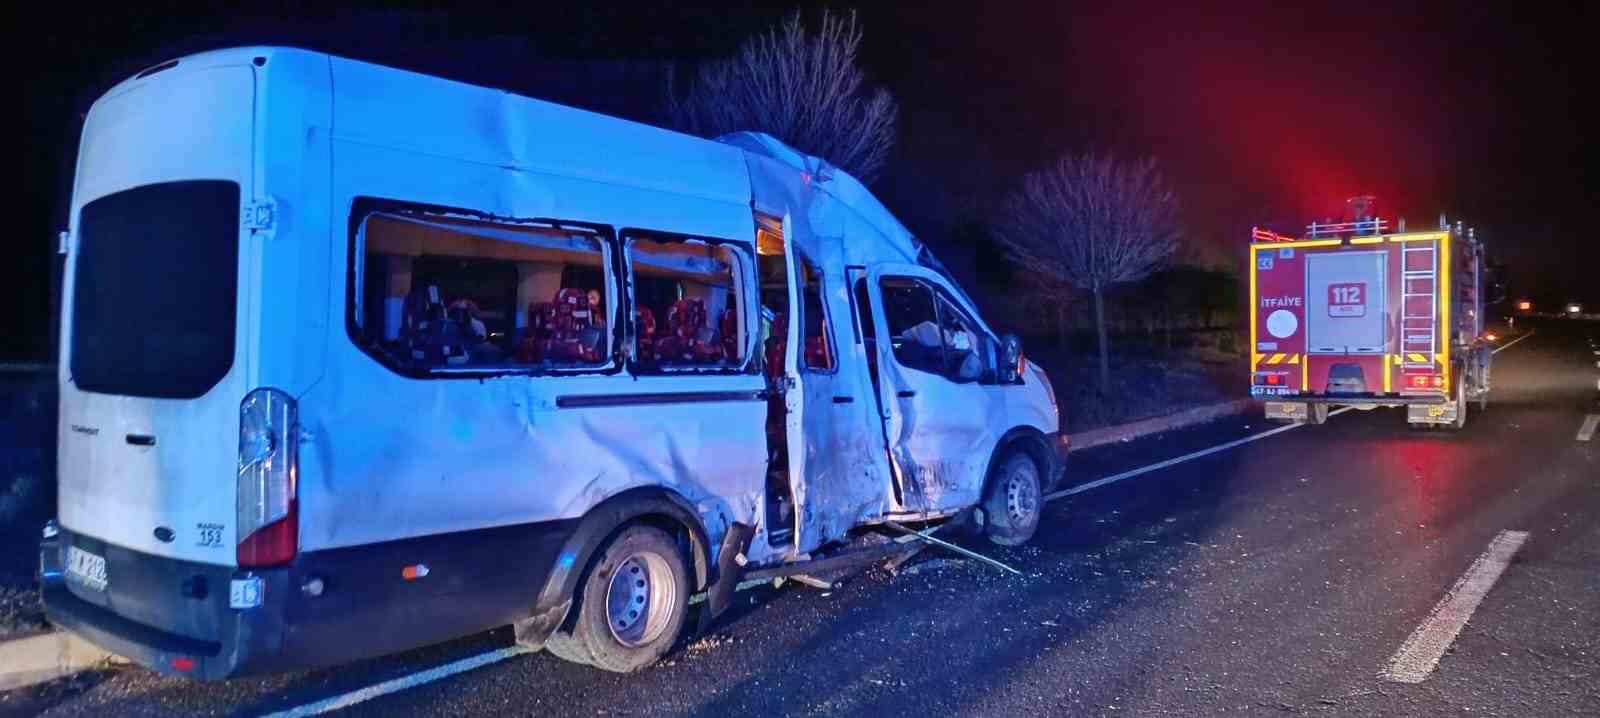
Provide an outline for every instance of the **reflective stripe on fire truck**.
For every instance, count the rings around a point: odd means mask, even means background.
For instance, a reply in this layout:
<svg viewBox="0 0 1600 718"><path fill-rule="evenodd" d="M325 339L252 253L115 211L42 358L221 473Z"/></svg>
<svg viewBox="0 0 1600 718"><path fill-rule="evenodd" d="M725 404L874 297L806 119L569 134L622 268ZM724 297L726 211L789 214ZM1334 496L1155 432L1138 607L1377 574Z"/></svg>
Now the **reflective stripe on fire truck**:
<svg viewBox="0 0 1600 718"><path fill-rule="evenodd" d="M1300 355L1296 353L1274 353L1272 354L1258 354L1254 357L1257 364L1264 364L1268 365L1285 364L1294 365L1300 363Z"/></svg>

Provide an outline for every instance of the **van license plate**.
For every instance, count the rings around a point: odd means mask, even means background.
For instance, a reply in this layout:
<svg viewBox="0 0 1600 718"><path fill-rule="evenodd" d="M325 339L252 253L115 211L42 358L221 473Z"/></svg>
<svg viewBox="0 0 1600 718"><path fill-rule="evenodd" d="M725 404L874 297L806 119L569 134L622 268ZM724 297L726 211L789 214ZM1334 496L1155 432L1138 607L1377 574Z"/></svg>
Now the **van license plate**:
<svg viewBox="0 0 1600 718"><path fill-rule="evenodd" d="M65 569L69 577L86 587L95 591L105 591L107 584L106 563L104 557L78 548L74 546L68 546Z"/></svg>

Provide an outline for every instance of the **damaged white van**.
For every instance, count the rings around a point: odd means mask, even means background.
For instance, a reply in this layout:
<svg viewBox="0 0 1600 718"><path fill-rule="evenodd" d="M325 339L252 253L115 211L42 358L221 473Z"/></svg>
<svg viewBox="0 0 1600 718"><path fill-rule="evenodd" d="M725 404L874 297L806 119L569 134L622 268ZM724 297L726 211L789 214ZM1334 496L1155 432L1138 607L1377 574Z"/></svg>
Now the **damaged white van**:
<svg viewBox="0 0 1600 718"><path fill-rule="evenodd" d="M721 610L740 577L797 573L860 549L859 537L891 521L928 525L966 515L1002 544L1030 537L1064 451L1051 385L1010 340L1000 340L922 246L852 177L757 133L709 141L497 91L295 49L241 48L185 57L146 70L100 97L85 119L67 232L60 375L59 522L48 527L40 556L44 599L52 622L161 672L208 679L334 663L408 649L510 624L520 641L608 670L630 671L656 660L683 634L691 597L706 592L702 619Z"/></svg>

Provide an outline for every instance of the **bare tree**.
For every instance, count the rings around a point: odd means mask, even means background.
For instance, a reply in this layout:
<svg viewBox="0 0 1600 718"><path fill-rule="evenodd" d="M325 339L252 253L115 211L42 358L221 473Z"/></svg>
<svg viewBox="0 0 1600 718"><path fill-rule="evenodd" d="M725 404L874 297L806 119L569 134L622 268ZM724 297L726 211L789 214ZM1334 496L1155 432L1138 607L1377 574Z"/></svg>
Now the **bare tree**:
<svg viewBox="0 0 1600 718"><path fill-rule="evenodd" d="M1047 287L1051 279L1092 293L1098 341L1100 389L1109 389L1109 352L1103 296L1110 286L1143 279L1166 264L1177 247L1176 200L1153 159L1125 163L1108 154L1089 154L1063 157L1052 167L1025 176L1021 187L1008 198L1004 218L997 230L999 241L1009 256L1025 270L1039 274Z"/></svg>
<svg viewBox="0 0 1600 718"><path fill-rule="evenodd" d="M869 88L855 58L863 35L854 13L842 16L824 11L817 33L808 30L797 11L774 29L747 40L733 57L706 62L697 69L684 92L679 94L668 77L665 113L670 124L684 131L710 138L737 131L767 132L803 152L819 156L867 183L877 177L894 142L898 106L884 88Z"/></svg>

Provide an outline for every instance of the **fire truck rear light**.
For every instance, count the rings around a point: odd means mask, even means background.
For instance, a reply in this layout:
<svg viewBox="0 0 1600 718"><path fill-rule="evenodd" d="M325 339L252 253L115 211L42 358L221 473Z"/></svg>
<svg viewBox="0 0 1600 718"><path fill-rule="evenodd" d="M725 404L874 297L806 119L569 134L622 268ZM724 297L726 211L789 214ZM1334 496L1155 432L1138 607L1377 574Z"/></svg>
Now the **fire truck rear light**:
<svg viewBox="0 0 1600 718"><path fill-rule="evenodd" d="M1430 377L1425 375L1416 375L1411 377L1411 383L1412 387L1425 388L1429 386Z"/></svg>
<svg viewBox="0 0 1600 718"><path fill-rule="evenodd" d="M1266 383L1270 385L1278 385L1282 383L1282 376L1274 374L1266 376Z"/></svg>

